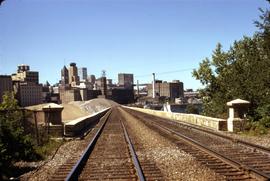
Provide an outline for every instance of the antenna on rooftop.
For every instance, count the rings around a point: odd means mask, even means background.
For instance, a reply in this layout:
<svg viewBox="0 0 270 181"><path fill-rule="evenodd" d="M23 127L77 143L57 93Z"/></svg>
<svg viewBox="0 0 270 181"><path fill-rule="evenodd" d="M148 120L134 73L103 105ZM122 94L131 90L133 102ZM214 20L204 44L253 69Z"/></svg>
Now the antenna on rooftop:
<svg viewBox="0 0 270 181"><path fill-rule="evenodd" d="M102 70L101 78L102 77L106 77L106 70Z"/></svg>

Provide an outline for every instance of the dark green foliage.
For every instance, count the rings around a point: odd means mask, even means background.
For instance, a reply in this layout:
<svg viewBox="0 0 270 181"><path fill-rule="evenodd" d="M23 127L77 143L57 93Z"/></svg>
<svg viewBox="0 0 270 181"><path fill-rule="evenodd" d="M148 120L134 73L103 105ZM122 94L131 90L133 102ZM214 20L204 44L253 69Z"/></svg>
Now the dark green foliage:
<svg viewBox="0 0 270 181"><path fill-rule="evenodd" d="M201 82L206 87L200 91L201 97L203 98L204 108L204 113L211 116L215 115L219 115L226 112L226 102L238 98L249 100L251 103L251 110L250 114L254 115L259 113L257 109L266 106L270 104L270 68L270 60L263 50L262 45L263 40L259 36L255 35L253 38L244 37L242 40L235 42L228 52L223 52L219 43L213 54L211 61L208 59L203 60L198 70L193 70L193 76Z"/></svg>
<svg viewBox="0 0 270 181"><path fill-rule="evenodd" d="M260 10L261 14L258 21L255 21L255 25L259 28L259 31L257 33L263 38L264 42L263 41L263 46L268 55L270 54L270 11L268 9L264 10L262 8L258 9ZM269 0L268 0L269 4L270 2Z"/></svg>
<svg viewBox="0 0 270 181"><path fill-rule="evenodd" d="M0 150L0 179L5 175L10 175L12 165L15 161L24 160L34 160L38 158L38 155L36 154L32 140L29 135L25 135L22 123L23 123L23 115L17 104L17 102L12 93L6 93L3 97L3 101L0 105Z"/></svg>
<svg viewBox="0 0 270 181"><path fill-rule="evenodd" d="M230 67L231 60L230 58L230 54L222 51L222 47L219 43L216 48L213 52L212 58L211 60L207 58L200 63L199 69L193 71L193 75L196 79L200 80L205 87L205 89L199 90L203 103L203 113L206 115L215 117L222 114L226 108L225 105L227 99L224 97L229 97L228 93L227 95L228 86L227 82L231 82L229 74L232 74Z"/></svg>
<svg viewBox="0 0 270 181"><path fill-rule="evenodd" d="M261 21L255 22L260 31L256 33L251 37L243 37L240 41L235 41L228 51L223 51L221 44L218 44L212 55L211 59L207 58L203 60L198 69L193 71L193 76L197 79L206 87L199 91L203 101L203 113L206 115L216 117L222 117L227 111L226 102L239 98L247 100L251 102L251 106L249 112L250 120L266 127L270 127L270 49L270 13L268 10L262 11Z"/></svg>
<svg viewBox="0 0 270 181"><path fill-rule="evenodd" d="M199 110L198 109L195 105L191 104L188 104L186 108L186 111L185 112L189 114L199 114Z"/></svg>

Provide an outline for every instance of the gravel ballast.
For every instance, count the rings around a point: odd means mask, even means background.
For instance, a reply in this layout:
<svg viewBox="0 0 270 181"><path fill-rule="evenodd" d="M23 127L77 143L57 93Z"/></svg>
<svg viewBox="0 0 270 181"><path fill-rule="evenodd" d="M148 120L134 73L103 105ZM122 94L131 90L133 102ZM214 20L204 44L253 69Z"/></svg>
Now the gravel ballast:
<svg viewBox="0 0 270 181"><path fill-rule="evenodd" d="M39 168L33 171L23 175L20 178L20 180L39 181L49 180L49 179L54 172L63 164L69 159L75 156L79 156L83 153L83 149L78 149L79 147L83 142L83 140L72 140L67 142L60 147L55 155L51 155L47 160L36 163L39 167Z"/></svg>
<svg viewBox="0 0 270 181"><path fill-rule="evenodd" d="M121 113L123 113L124 118L128 124L130 134L133 135L133 141L142 144L142 148L136 151L139 157L146 157L150 160L154 160L154 161L161 171L166 181L167 180L220 180L224 180L221 176L216 174L211 170L197 162L192 156L179 149L176 145L171 142L154 131L151 130L141 122L136 119L125 112L121 110Z"/></svg>

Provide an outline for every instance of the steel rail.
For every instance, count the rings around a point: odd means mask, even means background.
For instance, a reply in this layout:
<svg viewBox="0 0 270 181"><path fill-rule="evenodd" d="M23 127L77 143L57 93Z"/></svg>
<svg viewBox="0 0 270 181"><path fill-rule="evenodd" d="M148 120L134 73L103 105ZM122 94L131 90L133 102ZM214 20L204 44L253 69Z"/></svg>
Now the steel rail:
<svg viewBox="0 0 270 181"><path fill-rule="evenodd" d="M170 133L179 137L186 142L207 153L217 158L230 165L239 170L241 170L243 171L252 177L261 180L270 180L270 175L266 174L263 172L257 170L244 164L239 162L232 159L213 150L212 150L198 142L182 134L164 126L154 124L156 125L153 125ZM153 124L153 121L150 122Z"/></svg>
<svg viewBox="0 0 270 181"><path fill-rule="evenodd" d="M193 129L210 134L223 138L242 145L247 146L250 148L254 149L259 150L265 153L270 154L270 148L265 147L245 141L225 135L212 131L204 129L199 128L191 125L187 125L187 126L192 128ZM183 125L185 124L179 123ZM172 122L174 122L173 120Z"/></svg>
<svg viewBox="0 0 270 181"><path fill-rule="evenodd" d="M220 137L224 139L226 139L235 143L242 144L240 145L246 146L254 150L258 150L262 152L270 155L270 148L265 147L255 144L247 142L248 141L241 140L237 138L233 138L229 136L221 134L220 133L209 130L206 129L208 128L203 129L193 125L189 124L185 122L180 121L180 122L173 120L165 118L161 118L157 116L154 117L161 119L159 120L167 124L169 121L171 125L172 124L180 125L180 126L189 128L203 132ZM146 115L155 116L149 114ZM131 110L135 112L137 111L133 110ZM142 113L145 114L147 113Z"/></svg>
<svg viewBox="0 0 270 181"><path fill-rule="evenodd" d="M98 139L101 134L102 131L105 126L112 111L111 108L108 113L105 116L105 120L104 122L98 130L93 138L87 147L83 154L73 167L72 169L67 176L65 180L66 181L71 181L78 180L79 175L81 172L89 156L93 150L96 143Z"/></svg>
<svg viewBox="0 0 270 181"><path fill-rule="evenodd" d="M218 137L222 137L220 138L226 139L235 143L237 143L248 147L255 150L258 150L267 154L270 154L270 148L265 147L251 143L235 138L212 131L205 129L200 128L189 124L187 123L182 122L178 122L174 120L165 119L167 121L161 120L159 120L165 123L172 122L169 124L175 124L179 125L183 127L185 126L185 127L189 128L206 133L217 136Z"/></svg>
<svg viewBox="0 0 270 181"><path fill-rule="evenodd" d="M128 143L129 148L132 158L134 165L140 181L145 181L145 177L143 172L139 161L133 145L129 137L126 129L122 121L123 120L120 120L122 125L123 131L124 129L125 138Z"/></svg>

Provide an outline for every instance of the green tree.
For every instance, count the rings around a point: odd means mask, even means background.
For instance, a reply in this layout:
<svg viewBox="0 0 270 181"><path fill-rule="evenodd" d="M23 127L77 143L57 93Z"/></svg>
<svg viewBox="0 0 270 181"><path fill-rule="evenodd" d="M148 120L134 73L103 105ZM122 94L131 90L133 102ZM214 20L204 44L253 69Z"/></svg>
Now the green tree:
<svg viewBox="0 0 270 181"><path fill-rule="evenodd" d="M231 80L228 80L230 72L230 52L223 52L221 44L217 44L216 48L213 52L212 59L207 58L203 60L200 64L199 69L193 71L193 76L201 82L206 88L199 90L203 103L203 114L210 116L214 116L220 115L224 112L225 108L226 99L228 87L227 81L228 82Z"/></svg>
<svg viewBox="0 0 270 181"><path fill-rule="evenodd" d="M269 60L270 58L270 13L269 9L262 10L264 9L260 8L261 13L260 20L256 21L255 23L259 30L257 33L259 37L260 36L262 40L262 49L264 53L263 55L264 57L262 58ZM268 84L268 90L266 90L263 96L266 98L262 100L262 102L263 106L258 107L257 112L265 122L270 122L270 98L270 71L268 68L268 71L265 71L264 74L266 75L265 78L265 84ZM269 67L269 61L263 66L267 66ZM266 0L268 1L269 4L270 2L270 0Z"/></svg>
<svg viewBox="0 0 270 181"><path fill-rule="evenodd" d="M200 91L201 97L203 98L204 108L204 114L211 116L222 116L226 111L226 102L236 98L245 99L251 101L251 110L250 114L254 116L258 113L257 109L270 104L269 90L270 80L270 61L264 48L263 47L263 39L256 33L252 38L246 37L239 41L235 41L233 45L227 52L222 51L222 47L219 43L213 53L211 60L207 59L203 60L198 69L193 71L193 76L200 81L206 87Z"/></svg>
<svg viewBox="0 0 270 181"><path fill-rule="evenodd" d="M195 105L191 104L188 104L186 108L185 112L189 114L199 114L199 110L198 109Z"/></svg>
<svg viewBox="0 0 270 181"><path fill-rule="evenodd" d="M12 174L11 168L13 163L20 160L31 160L36 159L38 155L35 153L34 146L31 139L29 135L25 135L23 127L22 122L23 117L22 112L19 108L17 102L12 93L6 93L3 97L3 101L0 105L0 113L1 111L0 118L0 180L6 176L8 176Z"/></svg>
<svg viewBox="0 0 270 181"><path fill-rule="evenodd" d="M259 8L260 13L261 11L260 19L256 21L255 20L255 24L259 29L257 33L263 38L264 42L263 41L263 46L268 55L270 55L270 11L267 9L265 9ZM268 1L269 4L270 2L270 0L266 0Z"/></svg>
<svg viewBox="0 0 270 181"><path fill-rule="evenodd" d="M226 112L226 102L236 98L245 99L251 101L251 106L249 114L254 121L263 120L266 126L270 125L270 44L270 14L269 10L259 10L263 13L260 17L260 21L255 22L256 26L259 27L259 31L255 33L252 37L243 37L240 41L235 41L228 51L223 51L221 44L218 44L216 48L213 52L212 57L204 59L197 70L193 70L193 76L203 84L204 88L199 91L203 101L203 113L206 115L218 117L223 117Z"/></svg>

